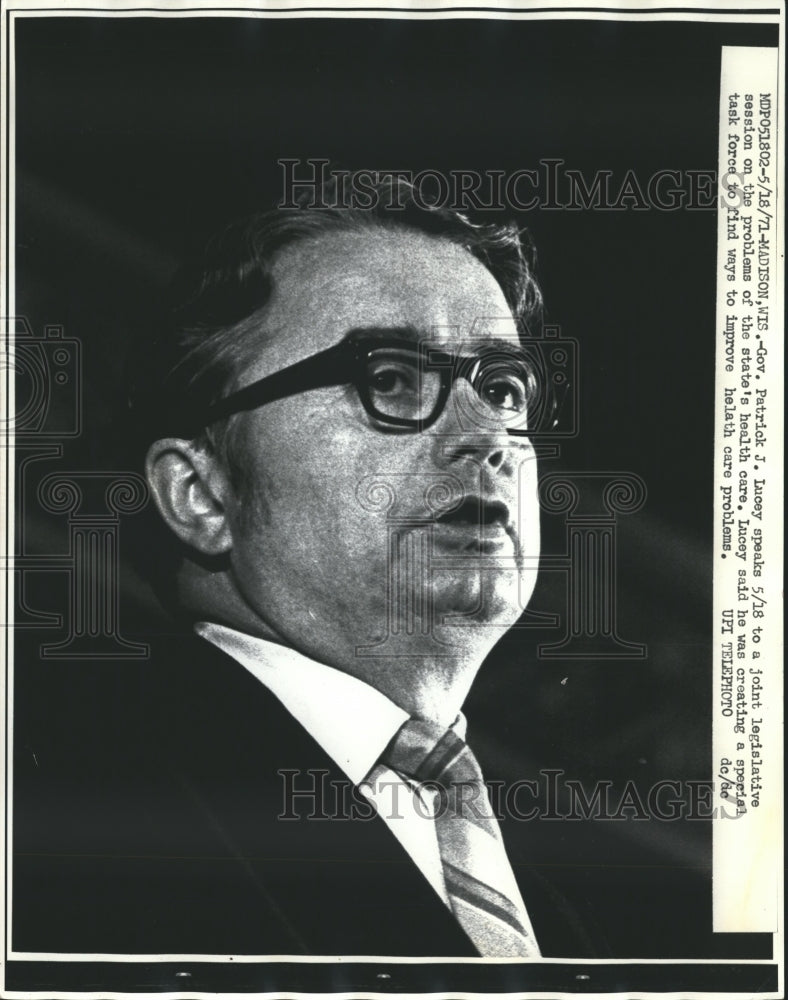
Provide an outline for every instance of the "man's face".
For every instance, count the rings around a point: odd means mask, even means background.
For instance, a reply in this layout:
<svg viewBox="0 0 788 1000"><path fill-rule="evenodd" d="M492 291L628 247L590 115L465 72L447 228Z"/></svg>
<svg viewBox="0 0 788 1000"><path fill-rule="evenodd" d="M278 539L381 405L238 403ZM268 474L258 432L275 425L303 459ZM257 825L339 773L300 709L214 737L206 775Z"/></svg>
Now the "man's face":
<svg viewBox="0 0 788 1000"><path fill-rule="evenodd" d="M398 649L409 654L426 654L436 638L454 651L484 654L526 606L534 585L539 539L535 454L527 438L509 436L495 419L478 420L478 401L466 379L458 379L440 419L424 432L405 431L377 423L364 409L353 385L329 386L290 396L236 417L233 450L240 486L230 513L233 582L252 612L289 644L325 662L336 663L360 646L377 644L392 631L407 633ZM326 234L283 250L273 269L275 293L262 318L259 354L240 379L243 386L340 342L350 331L366 328L399 333L404 327L455 352L479 349L480 342L505 339L516 345L518 333L501 289L488 270L463 248L441 239L405 230L372 230ZM450 511L464 492L467 502Z"/></svg>

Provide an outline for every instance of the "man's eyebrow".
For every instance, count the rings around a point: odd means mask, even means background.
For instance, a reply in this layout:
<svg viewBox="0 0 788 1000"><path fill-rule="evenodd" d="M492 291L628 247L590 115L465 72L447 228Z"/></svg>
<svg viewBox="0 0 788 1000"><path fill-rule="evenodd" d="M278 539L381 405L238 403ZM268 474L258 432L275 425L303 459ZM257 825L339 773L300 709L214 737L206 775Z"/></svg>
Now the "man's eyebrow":
<svg viewBox="0 0 788 1000"><path fill-rule="evenodd" d="M386 327L380 326L355 328L349 331L344 339L377 338L383 340L392 338L411 340L415 344L427 344L431 348L459 354L473 353L482 349L486 351L493 350L521 352L524 346L518 337L510 339L498 337L488 338L482 337L472 340L467 344L461 346L459 350L455 347L439 342L435 332L426 332L408 324L409 325Z"/></svg>
<svg viewBox="0 0 788 1000"><path fill-rule="evenodd" d="M411 325L404 325L387 327L383 326L362 327L354 328L347 333L344 339L377 338L381 339L394 338L413 340L416 344L423 340L429 340L430 336Z"/></svg>

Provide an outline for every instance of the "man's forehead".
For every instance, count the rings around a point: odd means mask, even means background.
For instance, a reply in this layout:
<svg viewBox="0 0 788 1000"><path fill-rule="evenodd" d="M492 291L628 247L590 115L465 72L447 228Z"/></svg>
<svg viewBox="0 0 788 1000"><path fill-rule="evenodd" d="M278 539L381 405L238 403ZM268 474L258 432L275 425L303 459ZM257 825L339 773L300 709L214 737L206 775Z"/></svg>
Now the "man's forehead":
<svg viewBox="0 0 788 1000"><path fill-rule="evenodd" d="M374 273L378 266L397 275L412 270L412 262L416 257L420 263L442 269L452 258L455 263L485 270L484 265L474 257L466 247L444 235L428 233L404 226L361 223L354 226L326 230L298 240L282 249L273 265L274 273L302 264L310 268L322 263L327 268L337 265L342 270L352 269L354 265L360 263L364 272Z"/></svg>
<svg viewBox="0 0 788 1000"><path fill-rule="evenodd" d="M516 326L501 288L491 272L465 248L447 239L414 231L369 227L358 231L328 232L285 248L273 267L274 292L269 313L271 327L310 343L315 350L328 346L355 328L398 329L414 340L435 339L457 346L469 339L517 340Z"/></svg>

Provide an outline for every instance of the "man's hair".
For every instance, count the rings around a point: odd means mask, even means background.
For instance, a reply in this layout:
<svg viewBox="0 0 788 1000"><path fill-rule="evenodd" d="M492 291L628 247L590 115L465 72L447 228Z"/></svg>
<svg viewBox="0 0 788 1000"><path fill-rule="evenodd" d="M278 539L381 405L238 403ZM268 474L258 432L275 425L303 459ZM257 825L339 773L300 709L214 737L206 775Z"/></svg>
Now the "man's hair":
<svg viewBox="0 0 788 1000"><path fill-rule="evenodd" d="M373 229L416 232L443 239L465 248L494 275L521 330L535 332L541 322L542 297L534 276L535 252L527 233L515 224L480 223L455 210L427 206L413 198L413 186L403 181L387 181L376 186L371 209L337 205L336 190L328 184L317 204L331 207L309 208L306 196L293 207L277 208L237 220L211 239L202 252L180 270L171 288L159 322L136 346L129 365L128 408L140 465L148 446L160 437L184 436L217 450L227 465L230 476L236 479L232 450L232 416L197 435L184 416L203 409L238 387L239 376L265 339L265 309L274 292L272 266L283 249L330 232L355 232Z"/></svg>

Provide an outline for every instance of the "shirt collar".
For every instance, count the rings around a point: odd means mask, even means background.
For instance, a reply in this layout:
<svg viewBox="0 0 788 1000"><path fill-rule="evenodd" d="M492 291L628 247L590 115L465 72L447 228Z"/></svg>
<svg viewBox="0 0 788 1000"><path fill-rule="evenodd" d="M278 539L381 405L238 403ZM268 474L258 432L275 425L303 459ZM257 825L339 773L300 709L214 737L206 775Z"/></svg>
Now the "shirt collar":
<svg viewBox="0 0 788 1000"><path fill-rule="evenodd" d="M355 784L361 783L375 764L389 742L409 716L386 696L365 682L340 670L312 660L290 648L213 623L200 622L195 625L196 633L234 658L267 687Z"/></svg>

